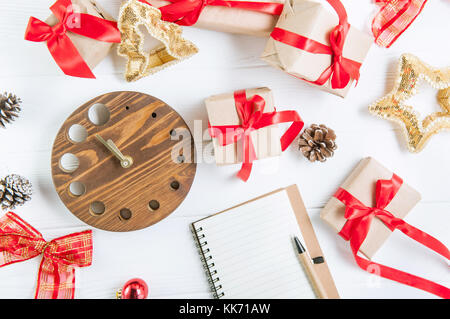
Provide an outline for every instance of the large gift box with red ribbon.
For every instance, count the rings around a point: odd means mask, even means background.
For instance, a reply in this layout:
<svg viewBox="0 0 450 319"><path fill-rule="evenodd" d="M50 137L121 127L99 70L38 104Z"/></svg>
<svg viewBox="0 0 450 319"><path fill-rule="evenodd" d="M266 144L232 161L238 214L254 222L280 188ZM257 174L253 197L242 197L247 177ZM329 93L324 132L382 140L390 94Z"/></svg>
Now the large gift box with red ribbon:
<svg viewBox="0 0 450 319"><path fill-rule="evenodd" d="M53 14L49 16L45 22L31 16L25 35L25 39L34 42L46 42L49 50L53 58L63 72L67 75L85 78L95 78L92 71L108 54L111 48L114 43L120 43L121 36L114 19L93 0L57 0L50 8Z"/></svg>
<svg viewBox="0 0 450 319"><path fill-rule="evenodd" d="M209 132L213 140L216 163L220 165L229 164L244 163L237 176L246 182L249 177L253 160L261 159L280 155L292 142L299 133L303 126L303 122L296 111L276 111L271 90L267 88L257 88L253 89L241 90L231 93L216 95L205 100L206 107L209 119ZM281 138L276 124L293 122Z"/></svg>
<svg viewBox="0 0 450 319"><path fill-rule="evenodd" d="M346 96L352 84L359 79L359 70L374 40L370 35L356 29L349 24L345 9L339 0L327 0L335 11L328 10L320 2L305 0L287 0L282 13L274 29L271 34L261 58L269 64L309 83L320 87L325 90L342 97Z"/></svg>
<svg viewBox="0 0 450 319"><path fill-rule="evenodd" d="M321 212L321 218L333 227L343 239L349 241L353 256L358 266L362 269L372 274L423 290L444 298L450 298L450 289L432 281L373 261L373 256L394 230L398 230L407 236L450 261L450 251L444 244L437 239L404 221L405 216L410 212L420 199L420 194L404 182L400 177L383 166L372 158L366 158L361 161L335 193ZM359 252L365 255L368 259L361 256Z"/></svg>
<svg viewBox="0 0 450 319"><path fill-rule="evenodd" d="M394 174L373 158L369 157L360 161L360 162L343 183L340 188L350 194L360 202L369 207L376 207L380 208L381 201L385 204L385 199L378 198L379 202L377 202L376 194L377 180L392 180ZM406 183L403 182L399 185L393 185L392 187L399 186L395 195L389 203L384 208L398 218L403 219L421 199L420 194ZM378 218L373 218L369 231L366 238L359 249L366 257L372 258L376 252L383 244L391 234L391 230ZM346 217L346 204L340 200L341 192L337 196L333 196L326 205L321 213L321 218L334 228L337 234L347 230L344 227L347 221ZM398 182L395 178L392 182Z"/></svg>
<svg viewBox="0 0 450 319"><path fill-rule="evenodd" d="M268 36L274 27L283 7L284 0L251 0L247 1L231 0L172 0L168 1L160 0L140 0L145 1L161 9L162 15L162 19L182 25L193 25L198 27L217 31L258 36Z"/></svg>

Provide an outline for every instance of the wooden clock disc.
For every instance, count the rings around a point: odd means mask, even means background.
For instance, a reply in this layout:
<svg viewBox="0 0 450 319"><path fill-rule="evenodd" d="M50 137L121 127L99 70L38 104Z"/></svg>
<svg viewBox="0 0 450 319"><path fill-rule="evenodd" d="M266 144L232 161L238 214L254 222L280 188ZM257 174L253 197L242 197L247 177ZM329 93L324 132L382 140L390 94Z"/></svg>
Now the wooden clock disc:
<svg viewBox="0 0 450 319"><path fill-rule="evenodd" d="M174 211L181 203L187 195L193 182L196 171L196 164L194 160L194 144L190 130L180 115L163 101L149 95L135 92L113 92L95 98L78 108L63 124L57 135L53 146L51 162L53 180L57 193L67 208L77 217L91 226L105 230L121 232L142 229L158 222ZM134 162L127 168L123 168L119 160L96 138L96 133L106 140L111 139L124 156L130 156ZM96 125L88 118L91 107L102 107L109 115L109 120L102 125ZM74 170L65 168L61 158L73 154L78 160L78 167ZM82 141L75 142L70 138L69 131L74 126L84 131L86 138ZM77 192L73 191L74 185L78 188Z"/></svg>

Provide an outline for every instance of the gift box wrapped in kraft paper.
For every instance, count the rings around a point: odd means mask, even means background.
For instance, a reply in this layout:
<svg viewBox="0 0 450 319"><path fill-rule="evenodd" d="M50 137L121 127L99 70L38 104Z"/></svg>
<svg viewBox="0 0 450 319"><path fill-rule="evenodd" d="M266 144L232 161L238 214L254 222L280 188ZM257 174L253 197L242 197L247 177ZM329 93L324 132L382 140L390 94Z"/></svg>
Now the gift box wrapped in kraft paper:
<svg viewBox="0 0 450 319"><path fill-rule="evenodd" d="M240 90L233 93L222 94L209 97L205 101L209 122L209 133L213 140L215 159L218 165L243 163L237 177L245 181L249 178L253 160L277 156L288 147L300 132L303 126L303 122L296 111L284 111L276 112L272 92L269 88L256 88L254 89ZM293 122L281 138L277 124Z"/></svg>
<svg viewBox="0 0 450 319"><path fill-rule="evenodd" d="M359 70L374 40L370 35L356 29L348 23L345 9L339 0L328 0L335 12L323 6L323 1L293 0L287 0L282 13L275 27L270 36L261 58L269 64L309 83L341 97L345 97L353 83L359 79Z"/></svg>
<svg viewBox="0 0 450 319"><path fill-rule="evenodd" d="M193 25L196 27L223 32L265 37L272 31L283 8L284 0L263 0L235 1L211 0L206 2L201 0L175 0L170 2L161 0L142 0L147 2L156 7L160 8L163 20L177 23L181 25Z"/></svg>
<svg viewBox="0 0 450 319"><path fill-rule="evenodd" d="M442 242L414 226L407 223L404 218L420 200L420 194L404 182L402 178L389 170L370 157L362 160L337 190L321 212L321 218L331 225L340 236L349 243L354 260L361 269L371 274L422 290L446 299L450 299L450 289L438 283L398 269L375 262L373 257L393 231L398 230L404 235L445 258L446 263L450 260L450 251Z"/></svg>
<svg viewBox="0 0 450 319"><path fill-rule="evenodd" d="M95 78L91 71L107 56L111 48L114 43L120 43L120 33L114 18L105 11L93 0L57 0L50 8L53 14L51 15L43 22L31 16L25 35L25 39L30 41L39 42L46 41L50 52L55 61L66 75L88 78ZM53 33L54 29L59 32Z"/></svg>
<svg viewBox="0 0 450 319"><path fill-rule="evenodd" d="M343 183L340 188L346 191L358 200L368 207L377 207L376 198L376 185L378 180L391 180L393 177L393 172L386 168L374 159L369 157L360 161L360 162ZM398 218L403 219L421 199L421 195L407 184L403 182L395 195L389 203L384 209L388 211ZM378 218L373 218L366 238L358 250L370 260L391 234L391 230ZM339 234L348 220L345 217L346 209L346 205L334 195L320 213L321 218L325 221Z"/></svg>

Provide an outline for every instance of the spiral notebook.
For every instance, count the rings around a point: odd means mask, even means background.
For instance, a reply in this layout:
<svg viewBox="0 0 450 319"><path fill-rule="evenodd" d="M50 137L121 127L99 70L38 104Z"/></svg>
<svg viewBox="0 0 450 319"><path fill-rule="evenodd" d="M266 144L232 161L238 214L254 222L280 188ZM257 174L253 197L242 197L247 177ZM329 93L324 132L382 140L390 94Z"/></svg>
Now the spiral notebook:
<svg viewBox="0 0 450 319"><path fill-rule="evenodd" d="M296 184L287 188L279 190L198 221L191 225L211 287L214 298L264 298L268 299L281 298L316 298L310 281L299 262L292 240L294 236L298 236L306 246L307 250L314 261L314 268L322 283L325 288L327 298L340 298L319 245Z"/></svg>

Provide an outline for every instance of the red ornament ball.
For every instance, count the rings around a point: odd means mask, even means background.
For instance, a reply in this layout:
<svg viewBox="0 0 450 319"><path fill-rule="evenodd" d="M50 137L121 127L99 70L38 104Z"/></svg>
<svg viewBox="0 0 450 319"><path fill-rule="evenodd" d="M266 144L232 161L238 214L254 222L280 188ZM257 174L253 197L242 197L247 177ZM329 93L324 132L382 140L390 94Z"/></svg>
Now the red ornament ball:
<svg viewBox="0 0 450 319"><path fill-rule="evenodd" d="M148 295L148 287L144 280L138 278L134 278L125 283L125 284L122 289L121 295L121 299L146 299Z"/></svg>

